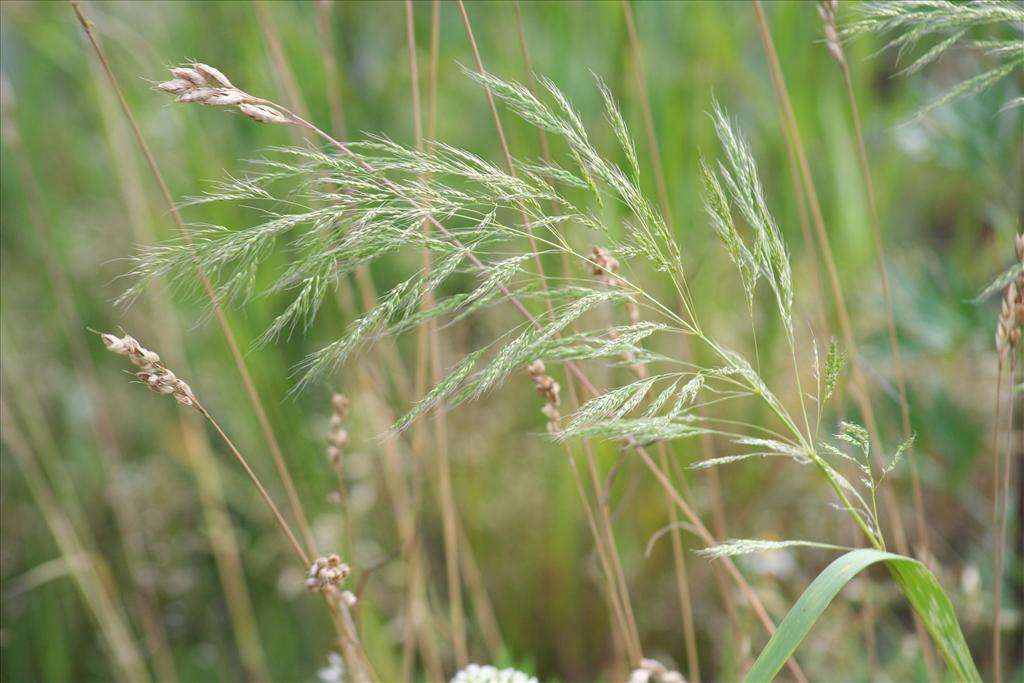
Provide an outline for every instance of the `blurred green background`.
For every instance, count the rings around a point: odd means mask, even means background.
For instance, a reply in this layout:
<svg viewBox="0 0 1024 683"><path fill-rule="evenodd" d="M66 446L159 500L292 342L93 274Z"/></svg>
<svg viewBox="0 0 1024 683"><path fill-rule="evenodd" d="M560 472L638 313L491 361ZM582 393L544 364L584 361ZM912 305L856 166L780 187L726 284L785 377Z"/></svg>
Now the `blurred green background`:
<svg viewBox="0 0 1024 683"><path fill-rule="evenodd" d="M86 330L126 330L148 345L178 337L192 385L283 501L260 430L221 334L200 301L158 290L124 311L113 305L138 245L174 238L174 224L69 4L11 1L0 4L0 51L4 80L0 262L4 423L0 509L2 513L0 675L4 681L96 681L114 677L104 642L70 577L94 561L146 651L139 594L154 610L182 681L259 679L254 664L279 681L314 680L334 646L327 614L301 590L301 577L250 485L218 442L209 439L212 459L189 456L188 439L206 428L179 418L179 407L129 384L123 363ZM992 344L998 301L972 302L979 290L1011 261L1022 208L1022 109L995 113L1022 89L1021 73L911 124L912 114L950 85L981 70L984 58L958 50L924 73L904 78L881 36L847 44L882 219L937 574L952 598L976 658L987 671L991 601L991 440L996 362ZM351 140L375 133L414 143L404 3L97 2L82 6L100 36L125 95L177 201L210 190L213 182L297 140L286 127L261 126L221 109L179 106L150 87L174 64L193 59L217 66L246 91L288 103L295 100L273 51L278 43L311 119ZM540 406L524 372L495 393L448 414L455 499L500 633L497 650L467 597L471 659L519 666L545 680L594 680L608 675L611 639L596 556L562 450L543 439ZM708 112L717 97L753 143L771 207L793 251L798 310L806 321L828 296L812 282L813 249L805 247L775 99L752 7L746 3L635 3L633 9L676 229L704 317L726 339L742 340L749 327L739 290L719 285L732 277L701 208L698 160L717 148ZM317 386L290 399L291 370L303 356L335 337L346 320L329 304L310 333L247 349L281 309L283 298L269 295L229 315L322 546L344 549L361 596L359 615L365 647L385 681L398 677L408 568L402 560L378 435L407 406L396 404L387 367L367 363L376 395L344 369L334 383L353 403L347 482L356 541L349 549L331 492L337 483L324 455L330 388ZM901 435L874 248L840 72L828 55L814 2L778 2L765 6L819 193L888 443ZM519 6L534 71L555 81L577 106L598 148L614 153L592 73L610 84L638 140L645 189L656 196L623 9L619 3L548 2ZM904 601L880 572L844 591L798 653L812 679L921 678L925 675ZM686 672L669 541L646 544L667 522L664 502L647 474L627 458L615 481L611 511L646 654ZM720 470L731 535L853 543L855 536L813 474L791 464L756 461ZM459 67L474 63L457 5L443 2L440 11L436 138L501 162L487 99ZM742 635L724 615L709 561L687 554L703 673L721 681L737 676L735 653L756 653L767 639L741 600ZM749 558L740 565L778 619L831 557L821 550ZM527 78L511 2L467 5L485 66L504 78ZM83 556L63 555L10 450L29 452L84 545ZM447 646L443 542L437 501L427 487L420 522L432 610ZM1006 615L1016 676L1020 675L1022 566L1018 541L1008 559ZM497 309L446 331L444 359L449 364L496 329ZM220 203L184 209L186 221L242 228L254 220L248 207ZM426 102L432 5L413 4L421 87ZM537 132L507 113L503 117L513 155L539 157ZM344 120L330 112L320 26L333 42ZM231 529L243 583L225 587L215 551ZM415 254L376 264L372 274L381 292L417 265ZM704 471L689 476L695 506L709 515ZM912 508L905 468L893 480L909 528ZM875 612L875 663L866 654L863 605ZM250 600L252 616L239 636L230 601ZM780 334L766 314L762 334L769 358ZM410 479L420 470L404 440L397 447ZM400 354L413 373L415 338L399 341ZM686 464L698 456L695 444L680 443L673 454ZM128 572L132 552L146 557L141 578ZM122 535L116 510L130 510L131 536ZM613 446L598 453L606 473L618 459ZM644 274L645 283L669 296L667 284ZM443 647L444 672L456 671L450 651ZM226 517L208 516L222 496Z"/></svg>

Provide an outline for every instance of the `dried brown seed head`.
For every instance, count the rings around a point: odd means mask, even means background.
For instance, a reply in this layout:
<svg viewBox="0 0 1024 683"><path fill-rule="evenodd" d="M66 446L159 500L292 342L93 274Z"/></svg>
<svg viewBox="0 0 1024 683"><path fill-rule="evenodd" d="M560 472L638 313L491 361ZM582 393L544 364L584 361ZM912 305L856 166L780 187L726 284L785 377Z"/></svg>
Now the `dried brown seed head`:
<svg viewBox="0 0 1024 683"><path fill-rule="evenodd" d="M347 397L342 394L336 393L332 395L331 402L334 412L343 419L348 415L349 403Z"/></svg>
<svg viewBox="0 0 1024 683"><path fill-rule="evenodd" d="M187 67L175 67L170 70L176 79L187 81L197 87L202 87L208 85L207 81L200 72L193 68Z"/></svg>
<svg viewBox="0 0 1024 683"><path fill-rule="evenodd" d="M157 84L157 88L162 91L171 94L180 94L195 88L194 84L187 80L178 78L163 82Z"/></svg>
<svg viewBox="0 0 1024 683"><path fill-rule="evenodd" d="M209 105L229 106L233 106L241 104L247 100L247 95L236 89L217 89L201 103Z"/></svg>
<svg viewBox="0 0 1024 683"><path fill-rule="evenodd" d="M269 106L247 103L243 103L238 105L241 112L250 118L260 123L278 123L285 124L289 122L287 118L277 110Z"/></svg>
<svg viewBox="0 0 1024 683"><path fill-rule="evenodd" d="M194 63L192 66L194 70L207 80L212 82L224 88L234 88L229 79L219 70L209 65L201 63Z"/></svg>

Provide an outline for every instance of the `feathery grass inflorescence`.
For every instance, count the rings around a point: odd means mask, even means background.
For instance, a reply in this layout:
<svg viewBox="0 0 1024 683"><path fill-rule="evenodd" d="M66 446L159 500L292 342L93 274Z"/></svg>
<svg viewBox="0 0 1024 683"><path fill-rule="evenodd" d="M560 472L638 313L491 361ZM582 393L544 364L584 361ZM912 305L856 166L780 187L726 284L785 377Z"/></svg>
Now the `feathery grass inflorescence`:
<svg viewBox="0 0 1024 683"><path fill-rule="evenodd" d="M836 452L818 442L822 405L836 382L838 352L831 353L816 395L803 392L793 312L794 293L788 251L770 211L750 148L718 105L711 114L723 153L718 163L703 162L706 206L714 227L737 267L750 313L756 302L756 285L764 279L784 329L798 390L799 409L783 402L744 355L726 346L703 323L688 281L683 248L639 188L631 138L610 94L602 87L608 120L629 164L622 168L597 151L573 106L551 82L543 80L544 101L522 85L483 73L470 73L516 114L566 143L568 164L512 162L518 176L466 151L439 143L427 152L379 137L346 145L324 135L342 155L306 149L278 150L283 158L260 161L244 180L232 179L196 202L228 200L294 206L245 231L208 227L192 245L167 244L141 253L136 263L137 289L148 279L168 275L175 279L198 262L213 278L218 299L244 302L256 295L257 274L280 239L289 243L284 272L269 291L291 293L291 302L269 328L264 340L312 322L325 292L339 277L409 247L432 252L431 268L398 283L333 342L305 359L298 386L324 378L367 344L412 330L425 321L452 322L506 299L528 320L467 355L393 426L399 431L438 405L453 406L488 393L518 368L539 361L565 364L594 396L565 419L553 439L605 438L635 449L710 546L717 544L644 450L645 445L694 436L716 437L736 446L738 452L703 463L707 467L756 457L779 456L817 467L872 546L885 549L873 493L893 462L870 470L855 487L837 471ZM599 392L575 364L585 359L649 368L628 384ZM698 365L647 350L640 342L654 335L688 337L707 348L710 362ZM629 272L654 269L672 282L681 313L614 268L620 259L632 261ZM720 419L710 407L736 400L760 401L773 415L770 424L754 425ZM611 329L589 325L591 311L609 302L632 303L631 323ZM545 254L561 255L569 265L569 275L548 285L523 265ZM604 208L613 201L626 211L622 232L610 230ZM301 179L301 190L282 203L277 182ZM476 276L470 288L443 295L463 272ZM550 320L533 316L525 306L538 301L549 304ZM577 247L582 240L608 243L607 254ZM812 425L806 399L816 402L818 414ZM728 557L722 562L750 592ZM758 601L758 616L771 628L771 622ZM433 305L425 305L426 292L434 292ZM421 230L427 220L438 232ZM523 241L537 246L523 254Z"/></svg>
<svg viewBox="0 0 1024 683"><path fill-rule="evenodd" d="M993 66L952 86L937 99L918 111L914 118L920 119L944 104L982 91L1024 66L1024 40L1020 38L1019 27L1024 21L1024 6L1009 0L973 0L969 2L954 2L947 0L890 0L882 2L867 2L853 4L858 18L843 30L843 36L854 36L866 33L898 33L886 44L886 48L897 48L900 59L919 43L926 40L937 40L922 54L901 70L905 74L914 73L937 61L956 47L965 46L981 52ZM971 37L982 28L990 33L1002 30L1003 35L981 39ZM1005 104L1009 107L1024 105L1024 97L1017 96Z"/></svg>
<svg viewBox="0 0 1024 683"><path fill-rule="evenodd" d="M520 84L485 74L469 73L523 119L566 141L572 165L514 163L522 171L517 177L468 152L439 143L432 152L409 148L383 138L345 145L350 155L331 155L312 150L281 150L291 159L261 162L245 180L229 180L216 192L195 201L240 200L267 201L281 178L314 178L303 191L319 208L282 214L246 231L207 228L193 246L171 244L141 253L135 270L141 281L168 274L174 278L197 261L213 275L219 296L243 301L254 296L255 274L279 238L291 232L292 260L273 290L294 292L292 302L271 326L266 338L311 321L329 283L361 265L410 246L433 251L433 270L398 283L375 307L351 323L343 336L304 361L300 384L324 377L364 344L413 329L426 319L453 320L473 313L507 291L528 302L541 294L536 278L522 267L533 254L506 255L508 248L529 234L517 214L525 213L541 252L563 254L581 270L600 271L602 281L568 279L546 290L554 314L551 320L509 330L499 344L471 352L394 426L400 430L443 400L450 406L480 396L502 382L515 369L540 359L557 362L630 357L628 365L664 364L666 372L649 375L581 405L555 437L602 437L637 445L709 433L755 449L722 462L760 455L795 455L800 462L814 462L825 471L847 509L858 517L861 510L846 501L841 478L818 454L801 393L802 420L795 419L744 356L725 347L704 331L687 283L681 247L636 184L636 168L621 168L598 152L568 99L549 81L541 81L553 103L545 103ZM718 105L711 116L723 150L723 162L703 164L709 215L737 267L751 309L759 279L768 284L787 335L796 368L792 278L787 249L768 206L750 149ZM604 238L620 257L643 260L670 278L684 307L682 316L622 275L608 250L584 254L567 230L576 225ZM784 433L748 434L692 409L700 391L716 403L749 397L763 401L781 421ZM701 369L646 350L639 342L654 334L689 334L709 347L719 364ZM631 324L610 329L564 333L597 305L615 301L635 304ZM470 249L486 267L472 266L479 279L471 291L436 298L434 308L422 309L423 296L466 269L465 260ZM617 201L629 212L624 239L616 241L599 210L608 201ZM605 95L607 117L628 160L635 157L631 137L610 95ZM425 235L420 226L428 215L446 225L449 235ZM650 392L660 390L641 415L633 415ZM873 543L882 544L871 523L861 523ZM751 235L742 234L732 212L740 214ZM591 200L585 203L570 198L581 192ZM646 309L650 320L639 321L639 309Z"/></svg>

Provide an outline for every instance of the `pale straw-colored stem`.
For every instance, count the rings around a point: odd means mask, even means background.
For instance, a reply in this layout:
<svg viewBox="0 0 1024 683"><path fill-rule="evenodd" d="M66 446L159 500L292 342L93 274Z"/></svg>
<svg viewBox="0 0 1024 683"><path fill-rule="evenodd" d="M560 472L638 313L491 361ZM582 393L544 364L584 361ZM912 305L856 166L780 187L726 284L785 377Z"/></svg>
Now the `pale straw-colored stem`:
<svg viewBox="0 0 1024 683"><path fill-rule="evenodd" d="M293 549L305 568L310 566L311 560L294 535L280 511L258 477L235 445L208 411L197 399L194 406L199 412L212 426L227 446L259 493L264 502L270 510L277 524L288 540Z"/></svg>

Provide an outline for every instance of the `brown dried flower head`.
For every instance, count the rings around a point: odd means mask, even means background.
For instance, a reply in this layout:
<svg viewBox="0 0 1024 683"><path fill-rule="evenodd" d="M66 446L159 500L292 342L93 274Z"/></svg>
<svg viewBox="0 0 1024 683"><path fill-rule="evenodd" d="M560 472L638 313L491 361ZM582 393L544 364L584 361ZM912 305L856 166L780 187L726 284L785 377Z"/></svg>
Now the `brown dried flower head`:
<svg viewBox="0 0 1024 683"><path fill-rule="evenodd" d="M1000 362L1005 362L1011 350L1019 346L1021 342L1024 325L1024 274L1020 274L1008 284L1002 301L995 336L995 342ZM1015 238L1015 255L1020 263L1024 265L1024 234L1017 234Z"/></svg>
<svg viewBox="0 0 1024 683"><path fill-rule="evenodd" d="M350 574L350 567L341 561L340 557L334 553L324 556L318 557L311 566L306 581L306 585L309 590L325 592L337 589Z"/></svg>
<svg viewBox="0 0 1024 683"><path fill-rule="evenodd" d="M108 333L101 333L101 339L108 350L119 355L127 356L132 363L141 369L135 374L139 380L156 393L173 396L179 403L188 406L197 406L197 401L189 385L164 366L158 354L145 348L134 338L127 334L122 337Z"/></svg>
<svg viewBox="0 0 1024 683"><path fill-rule="evenodd" d="M560 414L558 408L560 401L560 386L553 378L546 374L545 364L539 359L534 361L527 366L527 373L535 385L538 394L546 399L542 412L548 420L547 425L548 431L554 433L559 431Z"/></svg>
<svg viewBox="0 0 1024 683"><path fill-rule="evenodd" d="M592 265L591 272L596 278L613 286L617 285L617 279L613 275L619 271L619 263L606 248L599 246L594 246L591 252L590 261Z"/></svg>
<svg viewBox="0 0 1024 683"><path fill-rule="evenodd" d="M335 393L331 400L333 413L330 419L327 437L328 445L327 453L329 461L336 466L340 463L344 449L349 441L349 433L343 428L348 412L349 404L348 400L344 395Z"/></svg>
<svg viewBox="0 0 1024 683"><path fill-rule="evenodd" d="M216 106L237 107L243 114L260 123L290 123L289 118L276 108L236 87L221 71L209 65L200 63L193 64L170 69L173 79L159 83L156 87L161 91L176 96L176 101L183 103L195 103Z"/></svg>

